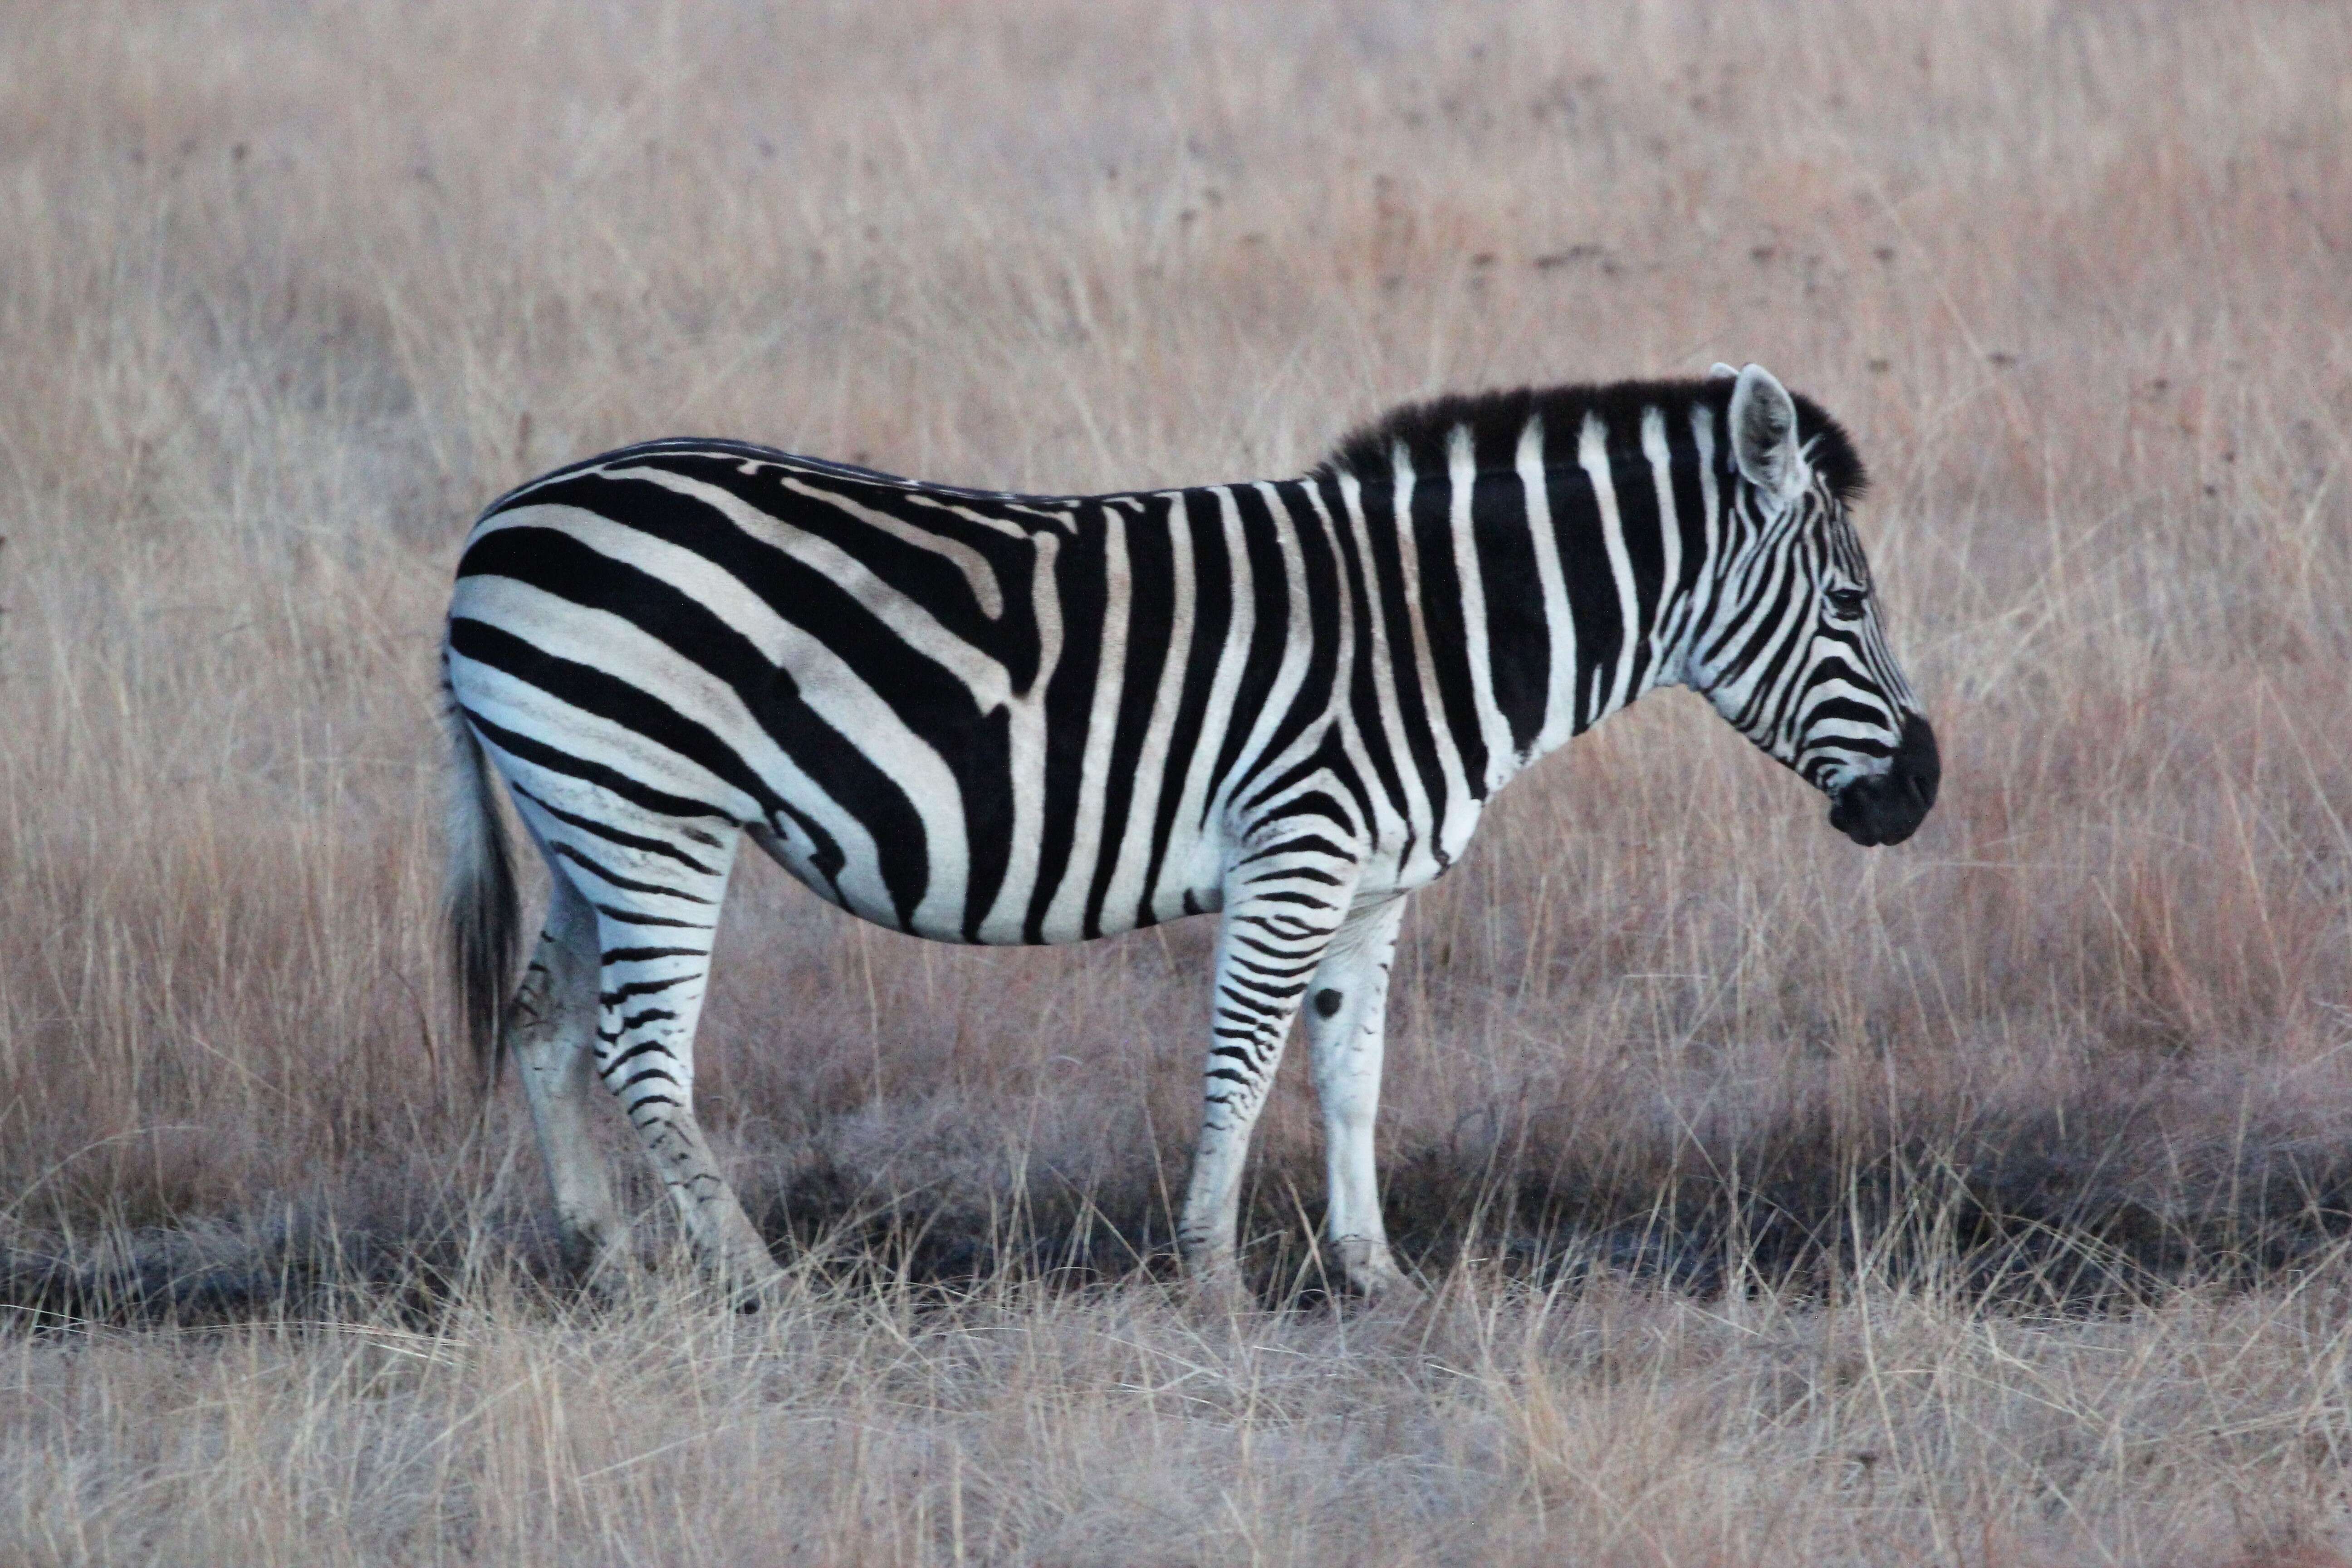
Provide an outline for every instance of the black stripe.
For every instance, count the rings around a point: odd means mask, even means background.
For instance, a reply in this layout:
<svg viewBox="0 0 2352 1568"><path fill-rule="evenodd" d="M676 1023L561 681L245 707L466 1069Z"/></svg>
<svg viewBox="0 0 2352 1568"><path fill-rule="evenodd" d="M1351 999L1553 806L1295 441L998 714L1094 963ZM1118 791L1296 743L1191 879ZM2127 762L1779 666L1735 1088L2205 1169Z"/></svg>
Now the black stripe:
<svg viewBox="0 0 2352 1568"><path fill-rule="evenodd" d="M629 833L586 816L564 810L509 780L509 787L516 796L554 818L618 846L644 853L662 855L701 875L716 875L714 868L692 858L668 841Z"/></svg>
<svg viewBox="0 0 2352 1568"><path fill-rule="evenodd" d="M905 541L822 500L790 488L793 482L897 519L986 557L999 586L1026 587L1033 546L963 519L941 509L909 505L905 486L876 483L855 475L814 473L802 468L764 465L747 476L740 458L698 451L647 456L643 464L709 485L801 531L834 544L968 643L994 648L1004 634L1000 623L988 616L963 569L946 555ZM591 509L612 515L605 505ZM1018 593L1003 595L1008 604Z"/></svg>
<svg viewBox="0 0 2352 1568"><path fill-rule="evenodd" d="M1663 594L1664 572L1662 524L1651 465L1642 447L1637 418L1623 429L1610 427L1605 444L1621 528L1635 591L1635 618L1625 633L1633 644L1627 696L1641 692L1654 651L1647 632L1654 626Z"/></svg>
<svg viewBox="0 0 2352 1568"><path fill-rule="evenodd" d="M719 734L651 694L602 668L551 654L502 627L467 617L453 619L447 635L450 647L465 658L499 670L580 710L605 720L658 745L769 809L781 803L771 787Z"/></svg>
<svg viewBox="0 0 2352 1568"><path fill-rule="evenodd" d="M716 805L653 789L601 763L577 757L495 724L460 704L460 711L478 734L501 751L541 768L581 779L647 811L670 818L717 818L732 823L733 816Z"/></svg>
<svg viewBox="0 0 2352 1568"><path fill-rule="evenodd" d="M1297 545L1308 620L1309 653L1299 686L1264 749L1234 780L1235 794L1255 784L1260 771L1276 762L1316 724L1326 721L1342 673L1338 667L1342 588L1341 566L1335 545L1300 482L1288 482L1274 487ZM1279 528L1282 520L1268 512L1271 523Z"/></svg>
<svg viewBox="0 0 2352 1568"><path fill-rule="evenodd" d="M617 1054L599 1068L600 1073L608 1074L635 1058L650 1052L668 1049L666 1041L659 1036L642 1041Z"/></svg>
<svg viewBox="0 0 2352 1568"><path fill-rule="evenodd" d="M1376 607L1365 576L1369 568L1334 480L1327 478L1318 481L1327 513L1330 516L1353 626L1349 706L1359 741L1372 768L1380 792L1401 819L1412 822L1399 762L1391 746L1375 677ZM1379 816L1367 799L1363 828L1369 840ZM1409 856L1412 838L1409 828L1403 854Z"/></svg>
<svg viewBox="0 0 2352 1568"><path fill-rule="evenodd" d="M1139 926L1154 923L1154 904L1167 849L1191 769L1203 735L1217 668L1229 632L1233 605L1232 563L1228 560L1221 517L1213 494L1193 489L1171 500L1156 500L1170 509L1169 526L1187 528L1191 533L1194 584L1192 640L1171 731L1167 760L1159 788L1150 861L1137 918Z"/></svg>
<svg viewBox="0 0 2352 1568"><path fill-rule="evenodd" d="M1062 653L1045 689L1044 786L1036 880L1024 926L1024 941L1033 945L1044 942L1043 924L1072 858L1090 714L1102 653L1101 638L1105 617L1107 558L1103 531L1092 528L1064 542L1055 559L1053 576L1065 628Z"/></svg>
<svg viewBox="0 0 2352 1568"><path fill-rule="evenodd" d="M1391 482L1363 485L1360 497L1372 572L1391 661L1399 725L1428 803L1429 819L1421 825L1434 837L1450 807L1449 794L1422 689L1422 677L1404 592ZM1433 841L1432 849L1444 863L1444 853Z"/></svg>
<svg viewBox="0 0 2352 1568"><path fill-rule="evenodd" d="M1580 731L1598 720L1590 694L1596 671L1612 680L1625 631L1601 521L1597 495L1589 477L1572 457L1579 433L1547 430L1547 444L1562 440L1569 447L1565 463L1548 469L1552 493L1554 528L1576 640L1575 729Z"/></svg>
<svg viewBox="0 0 2352 1568"><path fill-rule="evenodd" d="M582 867L607 884L620 889L666 897L707 907L713 902L711 899L667 888L656 883L638 881L619 875L572 845L556 840L550 847L551 853L561 858L568 859Z"/></svg>
<svg viewBox="0 0 2352 1568"><path fill-rule="evenodd" d="M602 903L595 903L591 906L597 912L622 923L646 928L680 928L708 931L713 929L709 923L648 915Z"/></svg>
<svg viewBox="0 0 2352 1568"><path fill-rule="evenodd" d="M1682 561L1679 588L1685 593L1695 592L1703 574L1713 564L1706 557L1706 515L1702 482L1702 467L1689 416L1669 409L1664 426L1669 453L1669 471L1677 519L1681 526Z"/></svg>
<svg viewBox="0 0 2352 1568"><path fill-rule="evenodd" d="M1244 544L1255 618L1247 654L1203 804L1204 815L1212 810L1270 697L1291 632L1294 595L1272 515L1254 489L1239 486L1230 488Z"/></svg>
<svg viewBox="0 0 2352 1568"><path fill-rule="evenodd" d="M1002 708L980 717L969 733L979 742L980 757L967 760L943 752L951 772L958 777L969 859L962 937L968 942L978 942L981 925L1005 881L1014 844L1014 808L1012 770L1011 711Z"/></svg>
<svg viewBox="0 0 2352 1568"><path fill-rule="evenodd" d="M1751 700L1738 721L1743 729L1756 733L1767 713L1766 706L1778 699L1782 679L1807 637L1792 612L1803 577L1794 563L1785 563L1776 575L1775 592L1768 610L1757 624L1758 636L1766 640L1766 663L1753 688ZM1739 662L1742 674L1753 664L1758 649L1752 640ZM1781 711L1774 709L1769 715L1777 721Z"/></svg>
<svg viewBox="0 0 2352 1568"><path fill-rule="evenodd" d="M1417 476L1409 524L1419 567L1423 623L1428 641L1423 656L1428 658L1449 734L1445 739L1460 760L1468 795L1473 801L1483 797L1486 754L1470 668L1460 579L1454 555L1451 517L1453 487L1448 468L1441 466Z"/></svg>
<svg viewBox="0 0 2352 1568"><path fill-rule="evenodd" d="M1082 931L1087 938L1102 935L1102 906L1117 866L1138 784L1137 773L1164 663L1170 656L1174 616L1173 559L1164 518L1133 517L1119 510L1123 522L1103 508L1103 527L1123 527L1129 570L1129 619L1119 700L1116 710L1097 855L1084 910Z"/></svg>
<svg viewBox="0 0 2352 1568"><path fill-rule="evenodd" d="M1478 474L1473 487L1472 533L1485 600L1491 683L1496 702L1507 721L1515 751L1526 756L1542 730L1549 705L1551 657L1550 637L1524 488L1515 468L1518 437L1499 429L1492 433L1486 449L1476 453Z"/></svg>

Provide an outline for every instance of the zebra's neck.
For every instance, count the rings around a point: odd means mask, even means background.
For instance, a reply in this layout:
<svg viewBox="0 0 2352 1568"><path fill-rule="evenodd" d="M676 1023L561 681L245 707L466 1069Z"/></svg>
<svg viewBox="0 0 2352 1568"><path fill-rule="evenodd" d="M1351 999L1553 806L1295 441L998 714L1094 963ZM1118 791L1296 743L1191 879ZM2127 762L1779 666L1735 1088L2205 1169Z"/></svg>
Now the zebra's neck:
<svg viewBox="0 0 2352 1568"><path fill-rule="evenodd" d="M1531 762L1657 686L1682 683L1689 646L1713 599L1735 491L1713 400L1695 398L1573 412L1531 410L1513 431L1456 423L1433 440L1396 438L1373 464L1361 458L1326 477L1342 506L1373 532L1392 531L1403 588L1402 603L1391 605L1389 647L1399 669L1423 678L1463 756L1466 784L1482 798Z"/></svg>

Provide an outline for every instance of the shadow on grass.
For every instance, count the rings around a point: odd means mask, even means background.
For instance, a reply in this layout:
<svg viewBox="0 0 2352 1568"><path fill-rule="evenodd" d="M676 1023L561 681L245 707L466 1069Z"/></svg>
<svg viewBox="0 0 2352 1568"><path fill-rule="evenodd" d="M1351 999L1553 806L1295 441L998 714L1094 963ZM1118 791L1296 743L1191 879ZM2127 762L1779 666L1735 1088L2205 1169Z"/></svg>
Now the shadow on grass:
<svg viewBox="0 0 2352 1568"><path fill-rule="evenodd" d="M1698 1142L1637 1166L1595 1166L1528 1126L1475 1145L1425 1145L1388 1168L1383 1207L1399 1258L1428 1279L1470 1266L1547 1288L1610 1274L1704 1297L1759 1289L1826 1298L1857 1277L1957 1291L1989 1302L2064 1311L2116 1310L2187 1284L2243 1287L2305 1265L2352 1233L2352 1145L2282 1141L2242 1148L2149 1151L2142 1142L2083 1142L2054 1118L1857 1147L1825 1126L1799 1124L1713 1148ZM820 1159L747 1194L759 1226L779 1256L815 1254L825 1268L956 1291L1008 1274L1076 1286L1177 1273L1171 1200L1139 1170L1134 1179L1083 1185L1033 1164L1025 1187L982 1201L928 1191L884 1192L839 1165ZM1316 1241L1322 1173L1309 1160L1257 1162L1244 1198L1244 1270L1263 1304L1294 1310L1327 1300L1335 1287Z"/></svg>
<svg viewBox="0 0 2352 1568"><path fill-rule="evenodd" d="M1803 1121L1606 1165L1529 1125L1412 1151L1387 1171L1385 1210L1400 1258L1430 1280L1469 1268L1547 1289L1616 1278L1704 1298L1761 1290L1827 1300L1855 1279L1946 1290L1994 1305L2075 1314L2126 1310L2188 1284L2239 1289L2301 1268L2352 1234L2352 1145L2279 1139L2226 1148L2151 1149L2117 1132L2100 1144L2070 1136L2054 1117L1873 1143ZM0 1248L0 1310L47 1327L91 1322L194 1326L367 1314L426 1327L488 1269L561 1302L577 1295L544 1217L445 1194L433 1197L320 1199L303 1218L25 1235ZM1033 1161L1023 1182L976 1194L968 1183L887 1189L823 1152L780 1160L745 1184L746 1202L773 1251L841 1289L898 1289L942 1300L1013 1280L1072 1290L1178 1275L1171 1203L1151 1172L1181 1167L1180 1151L1087 1184ZM1288 1311L1324 1306L1338 1291L1316 1241L1321 1172L1310 1160L1271 1158L1255 1165L1243 1211L1244 1275L1263 1305ZM681 1266L675 1251L646 1255L654 1268Z"/></svg>

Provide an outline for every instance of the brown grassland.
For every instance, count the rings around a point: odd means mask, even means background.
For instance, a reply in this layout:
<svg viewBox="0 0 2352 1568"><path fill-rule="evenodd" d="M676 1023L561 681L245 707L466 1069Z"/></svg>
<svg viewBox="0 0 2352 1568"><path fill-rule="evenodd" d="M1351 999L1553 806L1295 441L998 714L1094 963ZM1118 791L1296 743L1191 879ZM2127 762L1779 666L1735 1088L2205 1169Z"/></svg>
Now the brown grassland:
<svg viewBox="0 0 2352 1568"><path fill-rule="evenodd" d="M2311 3L1332 5L265 3L99 3L0 14L0 1505L5 1563L2342 1563L2352 1520L2352 7ZM701 1049L706 1116L793 1282L770 1312L731 1316L646 1225L646 1279L614 1304L582 1302L552 1267L542 1179L512 1087L482 1116L438 960L437 623L457 540L487 498L541 468L640 436L727 433L945 480L1069 490L1297 472L1351 423L1406 397L1485 385L1697 372L1759 360L1849 424L1876 475L1861 519L1904 657L1945 741L1944 801L1910 845L1864 852L1823 826L1822 803L1680 693L1652 697L1506 794L1470 859L1409 917L1381 1133L1392 1228L1435 1299L1412 1314L1334 1307L1311 1244L1320 1182L1312 1101L1286 1079L1263 1127L1245 1222L1259 1310L1211 1314L1176 1285L1167 1217L1197 1117L1206 922L1060 952L950 950L856 925L759 863L740 875Z"/></svg>

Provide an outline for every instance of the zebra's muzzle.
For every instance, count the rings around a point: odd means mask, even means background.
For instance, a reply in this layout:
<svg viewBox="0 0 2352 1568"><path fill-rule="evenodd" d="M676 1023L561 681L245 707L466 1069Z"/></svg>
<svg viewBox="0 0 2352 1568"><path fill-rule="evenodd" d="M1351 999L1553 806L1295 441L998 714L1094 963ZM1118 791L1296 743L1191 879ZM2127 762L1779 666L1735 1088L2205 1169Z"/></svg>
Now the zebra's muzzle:
<svg viewBox="0 0 2352 1568"><path fill-rule="evenodd" d="M1916 830L1936 801L1940 779L1939 752L1932 729L1923 716L1908 716L1887 773L1853 781L1834 796L1829 823L1858 844L1867 847L1902 843Z"/></svg>

